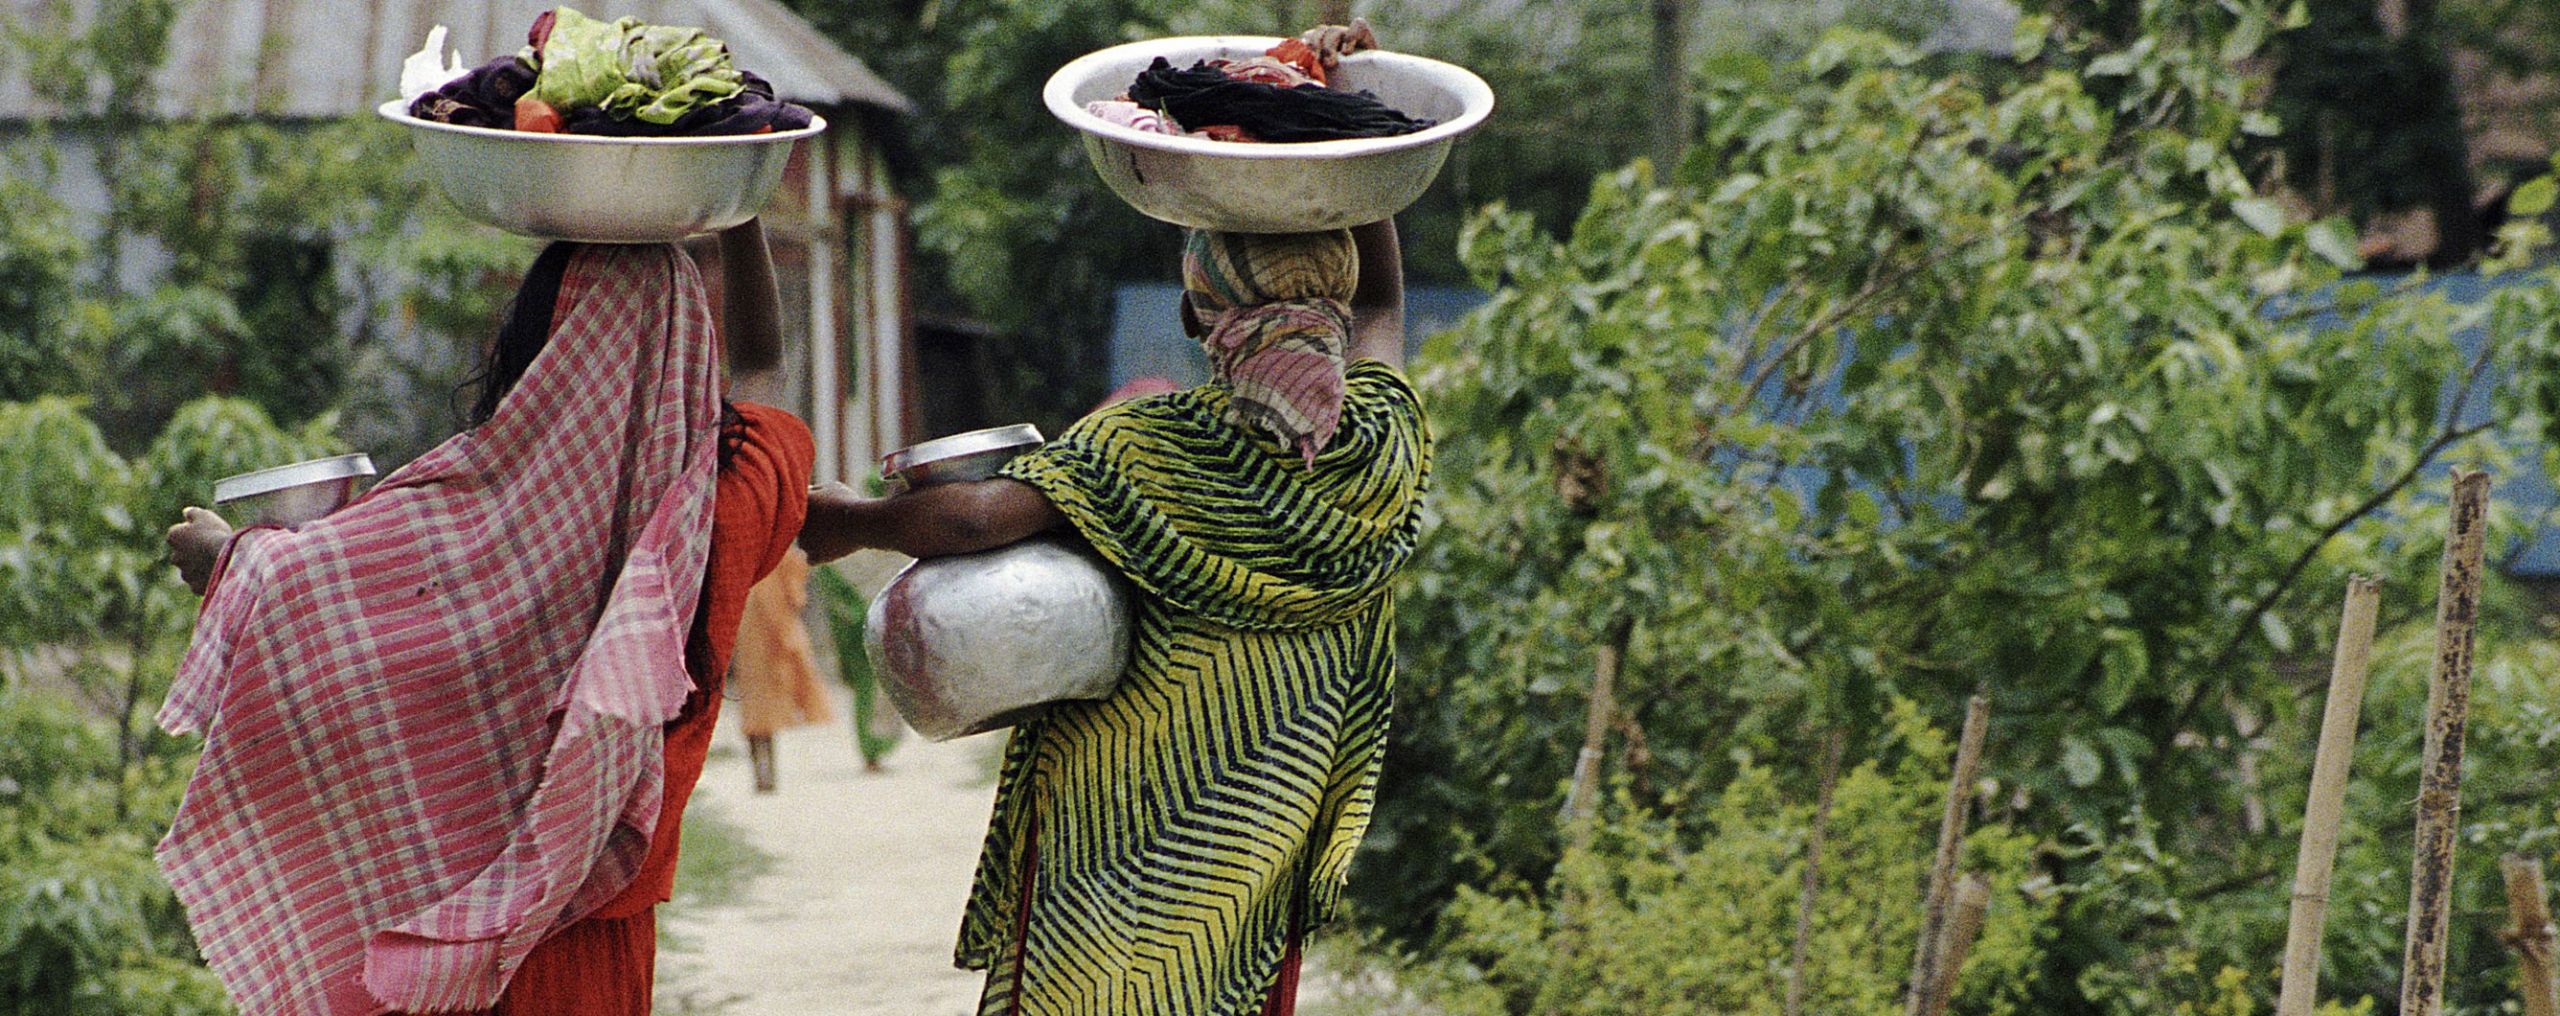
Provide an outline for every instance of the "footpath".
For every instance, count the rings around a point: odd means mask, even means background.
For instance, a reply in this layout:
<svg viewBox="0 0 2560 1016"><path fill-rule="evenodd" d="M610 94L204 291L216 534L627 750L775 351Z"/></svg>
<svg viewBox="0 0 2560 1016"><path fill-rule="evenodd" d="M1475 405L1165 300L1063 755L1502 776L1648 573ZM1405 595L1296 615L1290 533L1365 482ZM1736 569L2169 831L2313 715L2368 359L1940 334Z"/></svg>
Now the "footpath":
<svg viewBox="0 0 2560 1016"><path fill-rule="evenodd" d="M755 794L743 739L726 720L693 801L731 827L745 844L773 858L769 868L725 898L675 906L662 928L657 1011L668 1016L960 1016L974 1011L980 976L951 966L953 944L992 798L992 756L1001 748L1001 732L935 745L909 733L877 772L864 772L849 737L849 704L838 688L835 721L776 734L778 790Z"/></svg>

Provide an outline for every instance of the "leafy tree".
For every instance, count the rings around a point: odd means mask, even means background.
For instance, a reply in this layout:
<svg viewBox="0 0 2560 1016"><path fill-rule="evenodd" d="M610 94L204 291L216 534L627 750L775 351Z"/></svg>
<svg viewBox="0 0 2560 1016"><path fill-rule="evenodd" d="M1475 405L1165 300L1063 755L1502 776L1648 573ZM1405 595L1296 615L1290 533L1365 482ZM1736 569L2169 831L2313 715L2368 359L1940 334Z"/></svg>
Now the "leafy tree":
<svg viewBox="0 0 2560 1016"><path fill-rule="evenodd" d="M108 0L92 20L74 25L63 10L39 7L23 22L0 23L0 60L24 61L41 96L69 113L59 122L37 124L0 191L0 272L28 311L0 327L0 396L82 395L116 448L136 452L181 404L205 392L245 397L288 424L353 406L358 440L389 464L404 461L453 428L456 414L415 410L445 404L530 247L526 242L466 223L432 197L406 157L399 128L365 116L312 124L157 119L151 80L164 59L177 7L169 0ZM84 222L47 194L56 136L78 139L110 193L104 219Z"/></svg>
<svg viewBox="0 0 2560 1016"><path fill-rule="evenodd" d="M1598 183L1569 238L1549 239L1524 215L1498 208L1472 224L1462 251L1494 302L1435 345L1421 373L1440 435L1431 532L1403 604L1408 667L1372 852L1356 884L1374 917L1425 941L1454 883L1543 883L1559 855L1554 816L1575 760L1601 646L1624 660L1605 752L1633 807L1680 817L1744 777L1739 759L1815 758L1828 731L1848 731L1853 759L1875 757L1884 702L1904 696L1943 716L1977 688L1995 700L1991 814L2052 844L2040 864L2070 894L2026 1012L2089 1012L2107 976L2204 943L2209 931L2159 916L2268 884L2291 848L2246 828L2256 737L2300 695L2277 668L2316 645L2326 599L2352 569L2428 589L2441 514L2419 480L2447 456L2497 465L2552 438L2560 274L2513 276L2485 304L2459 309L2423 292L2343 279L2355 256L2343 221L2293 222L2252 188L2235 155L2270 122L2248 104L2260 83L2232 67L2287 22L2276 4L2145 5L2137 42L2121 46L2030 18L2020 33L2021 74L1995 82L1922 72L1912 52L1869 36L1834 35L1791 73L1722 73L1702 97L1706 136L1664 187L1642 166ZM2104 883L2148 849L2170 859L2149 888ZM2266 915L2215 911L2246 929L2243 963L2263 963ZM1810 771L1779 771L1788 799L1811 798ZM2453 337L2471 327L2484 333L2473 357Z"/></svg>
<svg viewBox="0 0 2560 1016"><path fill-rule="evenodd" d="M159 538L176 505L205 502L217 477L336 450L326 414L292 431L276 428L253 403L208 397L182 407L137 460L117 456L77 401L58 398L0 404L0 647L0 856L0 1015L187 1016L228 1012L223 991L199 963L178 906L151 863L151 850L193 765L193 746L148 729L151 705L164 696L191 622L195 602L163 561Z"/></svg>

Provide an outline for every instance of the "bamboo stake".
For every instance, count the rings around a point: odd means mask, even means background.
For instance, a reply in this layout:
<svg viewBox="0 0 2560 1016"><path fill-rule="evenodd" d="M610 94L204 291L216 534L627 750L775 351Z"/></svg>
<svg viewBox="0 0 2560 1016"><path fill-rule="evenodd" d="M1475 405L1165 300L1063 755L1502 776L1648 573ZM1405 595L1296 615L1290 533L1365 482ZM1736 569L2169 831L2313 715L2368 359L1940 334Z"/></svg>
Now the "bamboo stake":
<svg viewBox="0 0 2560 1016"><path fill-rule="evenodd" d="M1944 1016L1953 1001L1963 967L1981 932L1990 902L1988 879L1979 873L1965 876L1956 893L1953 912L1941 940L1942 964L1931 988L1925 1016Z"/></svg>
<svg viewBox="0 0 2560 1016"><path fill-rule="evenodd" d="M2449 530L2443 561L2437 628L2437 650L2431 676L2416 823L2415 850L2399 1016L2436 1016L2441 1011L2463 751L2473 657L2473 633L2482 581L2485 510L2490 481L2483 471L2455 470Z"/></svg>
<svg viewBox="0 0 2560 1016"><path fill-rule="evenodd" d="M2555 978L2555 954L2560 952L2560 931L2556 933L2549 910L2542 866L2538 858L2510 853L2502 858L2501 865L2513 927L2503 930L2500 936L2517 955L2520 987L2523 997L2525 1016L2560 1016L2560 979Z"/></svg>
<svg viewBox="0 0 2560 1016"><path fill-rule="evenodd" d="M1574 827L1573 842L1576 847L1588 847L1592 833L1592 820L1596 817L1600 766L1603 762L1606 737L1615 713L1615 684L1633 624L1620 619L1598 649L1591 695L1587 707L1585 737L1576 762L1564 810L1567 823Z"/></svg>
<svg viewBox="0 0 2560 1016"><path fill-rule="evenodd" d="M1808 835L1805 865L1801 881L1784 1016L1802 1016L1807 990L1807 969L1814 918L1820 883L1820 870L1839 773L1845 748L1845 730L1835 726L1828 734L1816 808Z"/></svg>
<svg viewBox="0 0 2560 1016"><path fill-rule="evenodd" d="M2379 597L2379 581L2358 575L2348 583L2299 846L2277 1016L2312 1016L2316 1003L2322 941L2349 769L2357 733L2357 721L2369 671Z"/></svg>
<svg viewBox="0 0 2560 1016"><path fill-rule="evenodd" d="M1957 862L1966 823L1967 808L1987 729L1989 705L1986 697L1978 694L1969 699L1955 765L1945 798L1942 820L1926 899L1923 924L1906 993L1908 1016L1923 1016L1940 967L1940 939L1946 926L1948 906L1953 895Z"/></svg>

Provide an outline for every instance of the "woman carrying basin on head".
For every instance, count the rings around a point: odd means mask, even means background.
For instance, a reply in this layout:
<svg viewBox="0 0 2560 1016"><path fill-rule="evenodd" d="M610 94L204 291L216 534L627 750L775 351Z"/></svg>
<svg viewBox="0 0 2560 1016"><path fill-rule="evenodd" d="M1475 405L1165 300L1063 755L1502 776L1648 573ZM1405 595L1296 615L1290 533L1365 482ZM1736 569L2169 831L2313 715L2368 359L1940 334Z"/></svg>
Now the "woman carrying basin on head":
<svg viewBox="0 0 2560 1016"><path fill-rule="evenodd" d="M939 485L872 500L834 486L814 493L801 543L821 562L866 545L926 556L983 550L1053 530L1073 531L1125 574L1140 593L1128 668L1107 699L1056 704L1011 734L986 845L961 929L957 962L988 972L981 1013L1244 1015L1293 1012L1300 936L1337 910L1352 855L1366 827L1385 736L1394 667L1390 581L1413 551L1430 444L1418 401L1402 375L1402 267L1391 221L1351 230L1274 236L1195 232L1186 237L1184 323L1207 351L1214 379L1199 388L1126 400L1099 410L990 480Z"/></svg>
<svg viewBox="0 0 2560 1016"><path fill-rule="evenodd" d="M333 515L290 529L230 529L198 509L170 533L173 560L207 597L194 639L160 720L169 729L203 733L206 750L159 855L211 965L246 1012L370 1016L388 1011L526 1016L645 1016L651 1003L656 905L670 894L681 813L705 757L747 590L782 557L800 526L813 453L807 428L785 412L723 400L718 338L741 367L769 366L778 356L778 301L759 225L722 235L723 329L716 337L703 281L691 258L674 245L552 245L536 260L494 345L472 424Z"/></svg>

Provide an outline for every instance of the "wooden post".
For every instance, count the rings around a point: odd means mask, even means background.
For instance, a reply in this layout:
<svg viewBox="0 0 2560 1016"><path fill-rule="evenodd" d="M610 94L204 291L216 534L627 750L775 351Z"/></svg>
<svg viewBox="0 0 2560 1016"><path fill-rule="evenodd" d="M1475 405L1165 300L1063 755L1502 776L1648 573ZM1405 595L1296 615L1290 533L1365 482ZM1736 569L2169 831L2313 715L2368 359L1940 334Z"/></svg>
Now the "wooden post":
<svg viewBox="0 0 2560 1016"><path fill-rule="evenodd" d="M1987 729L1989 705L1986 697L1978 694L1969 699L1955 764L1945 798L1942 820L1925 903L1924 919L1906 992L1908 1016L1924 1016L1941 966L1941 941L1945 928L1966 821L1967 809Z"/></svg>
<svg viewBox="0 0 2560 1016"><path fill-rule="evenodd" d="M1572 842L1577 848L1589 846L1599 793L1599 776L1607 733L1615 717L1615 683L1632 629L1632 622L1622 619L1616 622L1599 648L1595 663L1593 688L1587 705L1585 738L1577 758L1564 810L1567 823L1573 827Z"/></svg>
<svg viewBox="0 0 2560 1016"><path fill-rule="evenodd" d="M2299 843L2280 993L2275 1016L2312 1016L2316 1001L2323 933L2349 768L2357 733L2358 717L2369 671L2379 597L2379 582L2361 575L2349 580Z"/></svg>
<svg viewBox="0 0 2560 1016"><path fill-rule="evenodd" d="M1784 1016L1802 1016L1807 990L1807 968L1820 880L1820 869L1845 746L1845 728L1835 727L1828 733L1816 808L1808 834L1805 864L1801 878Z"/></svg>
<svg viewBox="0 0 2560 1016"><path fill-rule="evenodd" d="M1980 935L1990 902L1988 879L1979 873L1965 876L1956 893L1953 912L1943 934L1940 946L1941 964L1931 988L1924 1016L1944 1016L1953 1001L1963 966Z"/></svg>
<svg viewBox="0 0 2560 1016"><path fill-rule="evenodd" d="M2490 485L2485 472L2457 469L2453 475L2449 531L2443 559L2437 628L2437 649L2431 675L2416 817L2415 853L2405 947L2399 1016L2438 1016L2441 1010L2463 752L2473 658L2473 633L2482 581L2486 503Z"/></svg>
<svg viewBox="0 0 2560 1016"><path fill-rule="evenodd" d="M2500 860L2512 924L2500 934L2516 955L2525 1016L2560 1016L2560 978L2555 978L2555 953L2560 953L2560 933L2556 933L2549 910L2542 866L2539 859L2520 854L2508 854Z"/></svg>

